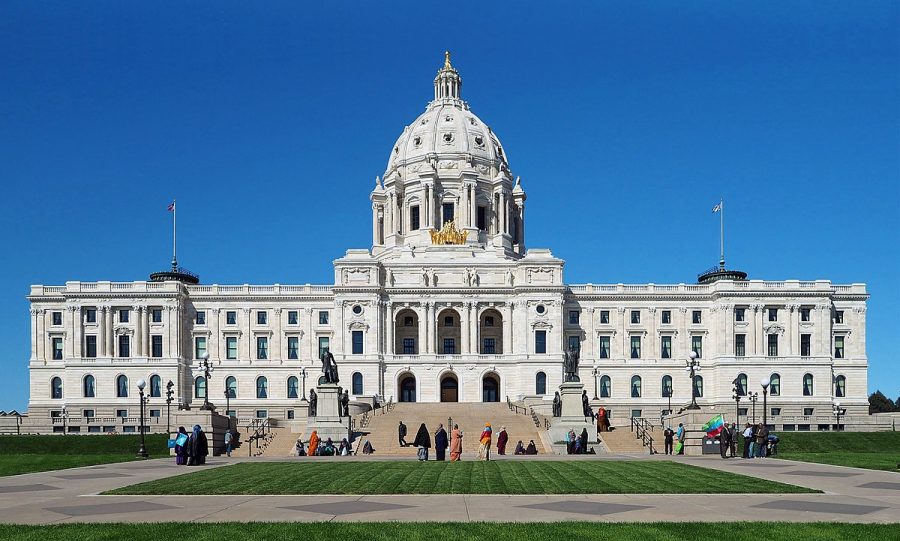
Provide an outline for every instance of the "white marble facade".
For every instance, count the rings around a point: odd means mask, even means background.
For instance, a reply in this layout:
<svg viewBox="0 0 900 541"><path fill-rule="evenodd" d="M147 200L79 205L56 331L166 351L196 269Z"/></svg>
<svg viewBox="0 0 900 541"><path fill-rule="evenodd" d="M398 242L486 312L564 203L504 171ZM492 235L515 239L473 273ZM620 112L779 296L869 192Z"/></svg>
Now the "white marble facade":
<svg viewBox="0 0 900 541"><path fill-rule="evenodd" d="M720 281L707 284L565 285L562 261L545 249L525 249L525 191L510 169L498 137L460 100L461 78L448 59L435 78L435 97L392 147L388 167L372 191L372 249L351 250L335 261L334 285L194 285L177 282L68 282L62 286L31 286L30 423L40 430L61 429L59 415L65 405L68 428L86 432L131 426L137 413L136 380L159 376L161 394L148 399L156 427L165 425L165 383L174 382L174 407L199 407L196 379L204 374L197 357L207 352L214 368L206 387L211 401L224 410L226 382L233 378L236 391L228 406L241 418L264 416L286 421L306 415L302 397L320 374L319 350L327 344L338 361L342 382L358 400L387 399L432 402L551 398L562 379L562 353L571 344L581 348L581 380L617 420L636 413L655 418L670 404L662 389L665 376L671 377L673 410L691 401L685 360L692 349L699 349L703 387L698 403L733 413L732 382L743 373L751 391L760 391L759 379L779 375L779 393L768 400L772 423L827 423L835 398L853 415L863 415L867 409L866 285L835 285L827 281ZM433 245L430 234L450 218L468 237L464 244ZM128 397L117 396L118 377L128 377ZM256 397L264 377L265 398Z"/></svg>

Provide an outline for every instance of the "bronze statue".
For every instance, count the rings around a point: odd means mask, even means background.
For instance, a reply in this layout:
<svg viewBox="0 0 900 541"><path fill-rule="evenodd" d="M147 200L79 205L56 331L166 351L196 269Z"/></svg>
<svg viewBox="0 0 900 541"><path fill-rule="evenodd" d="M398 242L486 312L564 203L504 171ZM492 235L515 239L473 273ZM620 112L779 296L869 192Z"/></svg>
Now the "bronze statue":
<svg viewBox="0 0 900 541"><path fill-rule="evenodd" d="M589 399L586 390L584 390L582 395L583 415L586 417L590 417L593 419L594 415L589 403Z"/></svg>
<svg viewBox="0 0 900 541"><path fill-rule="evenodd" d="M349 394L347 390L344 390L343 394L339 397L339 405L340 417L349 417Z"/></svg>
<svg viewBox="0 0 900 541"><path fill-rule="evenodd" d="M317 394L314 389L310 389L309 398L309 402L308 417L316 417L317 411Z"/></svg>
<svg viewBox="0 0 900 541"><path fill-rule="evenodd" d="M324 383L329 384L336 384L339 382L337 366L334 358L329 349L326 348L321 357L322 367L324 375Z"/></svg>
<svg viewBox="0 0 900 541"><path fill-rule="evenodd" d="M553 399L552 412L552 417L561 417L561 410L562 406L561 401L561 397L559 391L556 391Z"/></svg>
<svg viewBox="0 0 900 541"><path fill-rule="evenodd" d="M564 353L564 362L563 366L564 370L564 382L579 382L580 380L578 374L579 354L574 346L570 346L569 350Z"/></svg>

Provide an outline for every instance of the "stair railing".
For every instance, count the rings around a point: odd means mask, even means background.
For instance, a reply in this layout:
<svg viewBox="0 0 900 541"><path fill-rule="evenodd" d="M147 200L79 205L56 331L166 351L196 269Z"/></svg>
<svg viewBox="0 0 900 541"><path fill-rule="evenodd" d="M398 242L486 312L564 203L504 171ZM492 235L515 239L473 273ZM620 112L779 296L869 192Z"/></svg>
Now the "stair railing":
<svg viewBox="0 0 900 541"><path fill-rule="evenodd" d="M653 442L653 436L649 433L653 431L653 424L645 418L639 417L630 417L631 427L631 431L635 434L636 438L641 440L644 447L648 447L650 454L655 454L658 452L654 449Z"/></svg>
<svg viewBox="0 0 900 541"><path fill-rule="evenodd" d="M514 403L510 400L508 396L506 398L507 405L509 410L514 412L515 414L519 414L528 415L528 408L524 406L520 406Z"/></svg>
<svg viewBox="0 0 900 541"><path fill-rule="evenodd" d="M247 426L247 432L249 436L247 441L248 445L248 456L253 456L254 443L258 453L259 449L259 440L267 438L269 435L271 426L268 418L266 419L253 419Z"/></svg>

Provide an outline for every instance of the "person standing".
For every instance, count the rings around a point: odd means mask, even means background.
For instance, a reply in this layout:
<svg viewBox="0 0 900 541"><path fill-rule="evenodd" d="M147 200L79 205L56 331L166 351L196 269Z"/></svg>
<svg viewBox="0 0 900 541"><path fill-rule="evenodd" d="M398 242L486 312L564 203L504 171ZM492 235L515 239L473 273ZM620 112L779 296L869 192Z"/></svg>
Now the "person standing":
<svg viewBox="0 0 900 541"><path fill-rule="evenodd" d="M407 432L407 428L401 419L399 423L398 432L399 445L402 447L409 446L405 439Z"/></svg>
<svg viewBox="0 0 900 541"><path fill-rule="evenodd" d="M505 450L508 440L508 436L505 426L501 426L501 430L498 435L497 444L497 451L498 455L505 455Z"/></svg>
<svg viewBox="0 0 900 541"><path fill-rule="evenodd" d="M755 458L757 452L756 447L757 443L758 425L754 424L750 426L750 443L749 458Z"/></svg>
<svg viewBox="0 0 900 541"><path fill-rule="evenodd" d="M459 429L458 424L454 424L451 434L450 443L450 461L452 462L460 460L462 451L462 443L463 433Z"/></svg>
<svg viewBox="0 0 900 541"><path fill-rule="evenodd" d="M492 431L490 423L486 423L480 437L479 459L485 461L489 461L490 449L492 437Z"/></svg>
<svg viewBox="0 0 900 541"><path fill-rule="evenodd" d="M575 451L575 445L576 435L574 429L570 429L566 436L567 454L572 455Z"/></svg>
<svg viewBox="0 0 900 541"><path fill-rule="evenodd" d="M766 425L760 423L757 430L756 439L756 458L766 458L766 447L768 443L768 437L769 431Z"/></svg>
<svg viewBox="0 0 900 541"><path fill-rule="evenodd" d="M587 454L588 450L588 440L589 436L586 428L584 428L580 436L579 435L579 439L580 445L579 443L580 450L579 454Z"/></svg>
<svg viewBox="0 0 900 541"><path fill-rule="evenodd" d="M736 423L732 423L727 427L728 433L728 439L730 455L730 458L734 458L736 455L736 439L737 435L736 430Z"/></svg>
<svg viewBox="0 0 900 541"><path fill-rule="evenodd" d="M413 445L419 448L419 460L427 461L429 450L432 447L430 434L427 429L425 423L422 423L419 428L413 443Z"/></svg>
<svg viewBox="0 0 900 541"><path fill-rule="evenodd" d="M684 453L685 429L683 423L679 423L676 433L677 444L675 449L676 455L683 455Z"/></svg>
<svg viewBox="0 0 900 541"><path fill-rule="evenodd" d="M743 440L744 446L743 444L742 457L745 459L750 458L750 453L752 437L752 428L750 423L747 423L744 430L742 434Z"/></svg>
<svg viewBox="0 0 900 541"><path fill-rule="evenodd" d="M200 425L195 425L188 445L189 449L189 465L201 465L205 464L206 457L208 454L208 440L206 435L201 429Z"/></svg>
<svg viewBox="0 0 900 541"><path fill-rule="evenodd" d="M434 438L435 454L436 461L445 461L445 453L448 446L448 435L442 424L440 424L438 429L435 434Z"/></svg>
<svg viewBox="0 0 900 541"><path fill-rule="evenodd" d="M727 458L728 442L728 425L724 423L724 425L718 436L719 436L720 457L723 459Z"/></svg>
<svg viewBox="0 0 900 541"><path fill-rule="evenodd" d="M310 436L308 450L308 456L318 456L319 452L319 446L320 440L316 430L313 430Z"/></svg>
<svg viewBox="0 0 900 541"><path fill-rule="evenodd" d="M664 446L666 455L671 455L673 450L674 438L675 432L670 428L672 427L667 426L663 433L664 439Z"/></svg>
<svg viewBox="0 0 900 541"><path fill-rule="evenodd" d="M229 428L226 432L224 436L224 440L226 455L227 457L231 457L232 448L233 440L233 434Z"/></svg>
<svg viewBox="0 0 900 541"><path fill-rule="evenodd" d="M190 438L184 426L180 426L176 435L175 456L176 454L176 465L187 465L188 461L188 447ZM178 443L179 439L183 440L181 444Z"/></svg>

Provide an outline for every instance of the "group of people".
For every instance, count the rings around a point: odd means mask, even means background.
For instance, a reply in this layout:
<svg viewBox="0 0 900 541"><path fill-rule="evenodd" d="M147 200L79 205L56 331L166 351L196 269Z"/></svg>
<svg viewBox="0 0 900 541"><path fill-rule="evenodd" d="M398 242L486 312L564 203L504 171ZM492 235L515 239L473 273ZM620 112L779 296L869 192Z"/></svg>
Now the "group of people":
<svg viewBox="0 0 900 541"><path fill-rule="evenodd" d="M176 435L174 448L177 465L187 465L192 466L205 464L209 451L208 438L199 425L195 425L191 433L187 432L184 426L180 426Z"/></svg>
<svg viewBox="0 0 900 541"><path fill-rule="evenodd" d="M449 450L451 462L461 460L463 433L455 423L449 435L441 423L440 424L433 437L436 461L445 461L447 448ZM422 422L411 445L418 448L418 459L424 461L429 459L429 453L432 446L432 437L425 424ZM489 461L490 459L493 436L493 430L490 423L486 423L479 437L478 460ZM500 432L497 434L496 451L498 455L506 455L506 449L509 441L509 437L505 426L501 426ZM527 450L520 439L514 454L537 454L536 447L532 439ZM406 440L408 429L401 420L398 427L398 441L400 446L404 447L410 445Z"/></svg>
<svg viewBox="0 0 900 541"><path fill-rule="evenodd" d="M683 423L679 423L677 431L673 431L668 425L663 433L665 454L668 455L676 454L683 455L684 453L685 430ZM675 441L677 438L678 446L675 445Z"/></svg>
<svg viewBox="0 0 900 541"><path fill-rule="evenodd" d="M747 423L742 434L744 441L744 445L742 458L765 458L766 456L777 455L777 447L779 439L776 435L770 432L767 426L762 423L756 424ZM732 424L732 449L734 444L734 424ZM734 456L734 451L732 450L732 456Z"/></svg>
<svg viewBox="0 0 900 541"><path fill-rule="evenodd" d="M295 456L348 456L354 453L351 445L347 438L343 438L337 447L331 437L323 440L319 437L317 431L313 430L309 437L308 448L304 448L302 437L298 438L295 445ZM363 449L364 454L369 454L373 451L368 441L366 441L370 452L366 453L366 448Z"/></svg>
<svg viewBox="0 0 900 541"><path fill-rule="evenodd" d="M566 448L567 454L592 454L594 453L593 449L589 449L588 444L588 433L586 428L584 428L580 435L576 435L575 429L570 429L566 436Z"/></svg>
<svg viewBox="0 0 900 541"><path fill-rule="evenodd" d="M514 453L516 455L536 455L538 454L536 446L534 440L530 440L530 441L527 447L524 446L522 440L519 440L515 448Z"/></svg>

